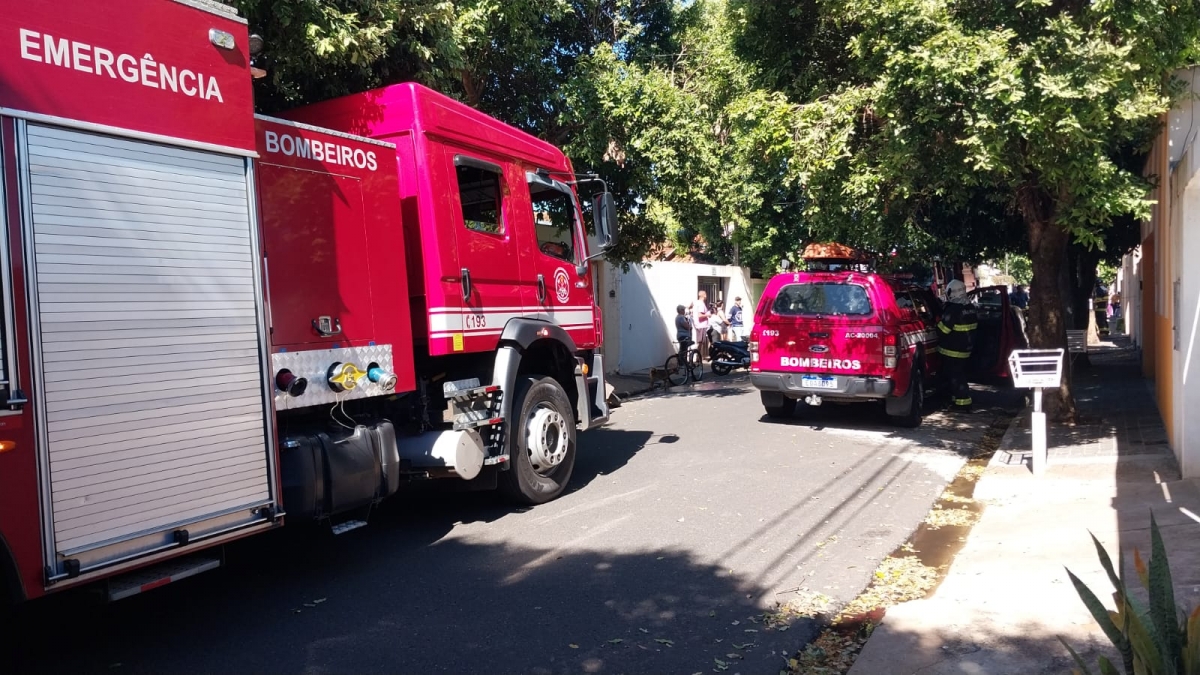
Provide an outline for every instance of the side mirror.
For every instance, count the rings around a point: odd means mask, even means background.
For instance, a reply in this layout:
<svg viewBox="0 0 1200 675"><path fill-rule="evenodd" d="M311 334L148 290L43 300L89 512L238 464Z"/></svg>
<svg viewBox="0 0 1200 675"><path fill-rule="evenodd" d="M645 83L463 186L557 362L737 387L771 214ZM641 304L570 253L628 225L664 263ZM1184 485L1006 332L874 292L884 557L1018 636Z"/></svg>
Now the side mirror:
<svg viewBox="0 0 1200 675"><path fill-rule="evenodd" d="M614 247L617 242L617 207L612 194L606 191L595 195L593 202L593 213L595 229L601 250L606 251Z"/></svg>

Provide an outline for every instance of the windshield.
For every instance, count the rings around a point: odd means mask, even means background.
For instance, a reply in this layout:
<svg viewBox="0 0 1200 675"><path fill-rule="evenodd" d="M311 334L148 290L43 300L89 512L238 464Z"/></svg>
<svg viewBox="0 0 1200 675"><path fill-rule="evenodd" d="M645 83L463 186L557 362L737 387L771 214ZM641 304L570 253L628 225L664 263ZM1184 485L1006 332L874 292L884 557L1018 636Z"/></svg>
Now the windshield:
<svg viewBox="0 0 1200 675"><path fill-rule="evenodd" d="M871 303L864 287L845 283L808 283L788 285L781 289L775 300L772 310L775 314L784 316L825 315L865 316L872 313Z"/></svg>

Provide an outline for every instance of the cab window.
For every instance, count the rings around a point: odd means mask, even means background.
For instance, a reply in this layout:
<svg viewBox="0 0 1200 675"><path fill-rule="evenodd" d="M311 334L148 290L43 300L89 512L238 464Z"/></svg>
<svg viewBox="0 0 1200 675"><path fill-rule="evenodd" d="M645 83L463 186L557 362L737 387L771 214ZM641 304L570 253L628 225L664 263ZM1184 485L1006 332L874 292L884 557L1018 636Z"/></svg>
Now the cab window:
<svg viewBox="0 0 1200 675"><path fill-rule="evenodd" d="M538 241L538 248L543 254L569 262L574 260L574 237L576 218L575 202L570 194L554 187L531 181L529 186L536 233Z"/></svg>
<svg viewBox="0 0 1200 675"><path fill-rule="evenodd" d="M785 286L778 293L772 307L773 314L784 316L824 315L837 316L863 316L870 315L873 309L865 288L857 285L845 283L806 283Z"/></svg>
<svg viewBox="0 0 1200 675"><path fill-rule="evenodd" d="M459 156L456 160L456 175L464 224L467 229L488 234L503 235L501 174L498 166L495 171L478 161L471 161Z"/></svg>

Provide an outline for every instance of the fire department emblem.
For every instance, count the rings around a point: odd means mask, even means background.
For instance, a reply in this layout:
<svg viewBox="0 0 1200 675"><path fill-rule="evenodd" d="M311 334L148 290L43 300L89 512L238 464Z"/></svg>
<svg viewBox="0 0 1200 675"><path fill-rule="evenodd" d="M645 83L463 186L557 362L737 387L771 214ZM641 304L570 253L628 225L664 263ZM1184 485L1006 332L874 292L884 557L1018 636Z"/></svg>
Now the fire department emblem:
<svg viewBox="0 0 1200 675"><path fill-rule="evenodd" d="M564 268L559 268L555 271L554 280L556 297L560 304L564 304L569 301L571 288L569 275Z"/></svg>

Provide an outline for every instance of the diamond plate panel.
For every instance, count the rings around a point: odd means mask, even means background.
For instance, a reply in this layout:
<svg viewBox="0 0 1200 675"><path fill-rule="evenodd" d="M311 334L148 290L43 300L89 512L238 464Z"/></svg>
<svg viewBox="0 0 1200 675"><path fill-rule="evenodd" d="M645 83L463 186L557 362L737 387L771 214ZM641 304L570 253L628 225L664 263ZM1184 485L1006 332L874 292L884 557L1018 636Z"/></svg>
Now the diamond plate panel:
<svg viewBox="0 0 1200 675"><path fill-rule="evenodd" d="M275 389L275 405L277 410L290 410L345 401L393 394L394 390L386 390L369 381L365 375L358 380L358 385L355 389L338 393L329 388L327 381L328 370L335 362L350 363L365 371L369 363L376 362L386 371L393 372L392 345L377 345L365 347L350 347L334 349L281 352L272 354L272 377L282 369L286 368L296 375L308 379L307 391L299 397L294 397Z"/></svg>

